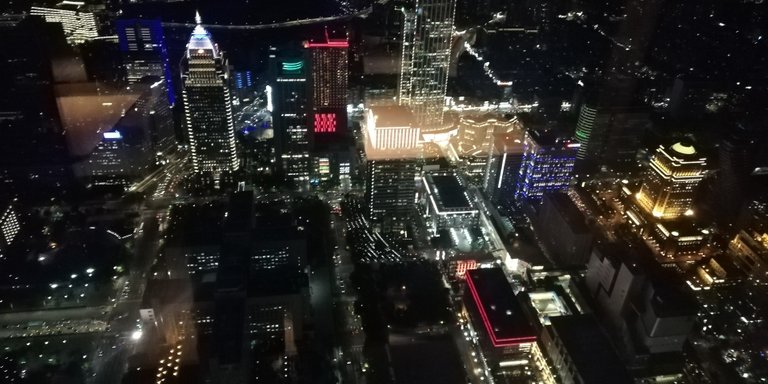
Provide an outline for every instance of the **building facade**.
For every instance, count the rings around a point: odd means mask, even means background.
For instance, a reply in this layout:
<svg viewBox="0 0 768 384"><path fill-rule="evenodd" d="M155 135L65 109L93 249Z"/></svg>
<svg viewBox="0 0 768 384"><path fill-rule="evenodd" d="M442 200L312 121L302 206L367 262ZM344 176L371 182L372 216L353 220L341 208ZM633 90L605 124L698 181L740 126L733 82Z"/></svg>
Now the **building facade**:
<svg viewBox="0 0 768 384"><path fill-rule="evenodd" d="M86 12L75 9L49 8L33 6L30 10L30 15L41 16L48 22L53 23L61 23L68 43L72 45L80 44L98 37L97 25L95 15L90 12Z"/></svg>
<svg viewBox="0 0 768 384"><path fill-rule="evenodd" d="M20 223L19 216L14 207L13 204L2 205L2 214L0 214L0 257L4 257L3 252L4 254L5 249L13 243L20 231Z"/></svg>
<svg viewBox="0 0 768 384"><path fill-rule="evenodd" d="M667 148L660 146L651 157L646 179L636 197L638 204L647 214L662 220L672 220L685 216L693 216L693 200L696 188L705 175L707 159L701 156L692 145L679 142Z"/></svg>
<svg viewBox="0 0 768 384"><path fill-rule="evenodd" d="M307 84L309 75L306 61L301 54L287 52L279 54L274 50L270 55L270 68L272 72L274 109L272 114L275 142L275 154L278 169L285 179L295 182L301 187L308 185L312 168L312 161L310 153L311 143L311 137L308 125L308 88Z"/></svg>
<svg viewBox="0 0 768 384"><path fill-rule="evenodd" d="M559 192L544 194L541 207L538 212L538 217L534 224L542 242L556 262L564 266L585 265L589 259L593 240L592 234L587 224L586 218L566 193Z"/></svg>
<svg viewBox="0 0 768 384"><path fill-rule="evenodd" d="M175 101L174 91L170 69L167 48L160 19L122 19L116 21L116 29L120 51L123 56L123 63L128 84L133 84L148 76L160 77L165 83L169 104L173 105Z"/></svg>
<svg viewBox="0 0 768 384"><path fill-rule="evenodd" d="M334 137L345 132L347 123L347 114L346 109L348 101L348 62L349 46L346 36L342 38L330 38L327 29L325 35L325 40L320 42L308 41L303 44L308 51L311 64L311 123L312 131L316 141L322 141L326 138Z"/></svg>
<svg viewBox="0 0 768 384"><path fill-rule="evenodd" d="M768 280L768 234L755 231L740 231L729 244L728 251L734 262L749 276L761 282Z"/></svg>
<svg viewBox="0 0 768 384"><path fill-rule="evenodd" d="M400 75L398 87L398 98L400 105L410 106L414 114L415 122L420 128L427 129L441 126L443 122L443 112L451 54L452 37L456 4L456 0L414 0L408 6L403 8L404 17L402 38L403 38Z"/></svg>
<svg viewBox="0 0 768 384"><path fill-rule="evenodd" d="M429 218L427 224L434 233L440 230L455 228L467 228L477 225L479 221L479 211L471 202L465 187L457 175L449 173L443 174L429 173L422 176L423 190L422 201Z"/></svg>
<svg viewBox="0 0 768 384"><path fill-rule="evenodd" d="M381 231L403 230L415 211L416 195L416 177L420 173L421 151L418 140L420 129L414 125L412 114L406 106L388 106L386 107L373 107L366 112L366 118L363 122L363 128L365 147L366 169L365 197L367 218Z"/></svg>
<svg viewBox="0 0 768 384"><path fill-rule="evenodd" d="M522 131L499 135L494 135L492 149L488 154L488 159L486 168L484 173L483 186L486 195L494 202L505 206L509 206L513 203L524 152L524 133Z"/></svg>
<svg viewBox="0 0 768 384"><path fill-rule="evenodd" d="M568 187L572 180L575 161L580 144L562 135L552 132L543 132L536 130L528 130L525 136L523 157L517 182L517 186L515 194L519 204L525 201L540 201L544 192L559 191Z"/></svg>
<svg viewBox="0 0 768 384"><path fill-rule="evenodd" d="M186 124L194 171L200 173L209 173L218 178L222 172L238 170L239 162L236 151L232 107L229 86L229 73L227 63L223 53L212 40L210 34L201 24L199 14L196 19L197 24L190 38L186 51L186 68L183 78L183 93Z"/></svg>

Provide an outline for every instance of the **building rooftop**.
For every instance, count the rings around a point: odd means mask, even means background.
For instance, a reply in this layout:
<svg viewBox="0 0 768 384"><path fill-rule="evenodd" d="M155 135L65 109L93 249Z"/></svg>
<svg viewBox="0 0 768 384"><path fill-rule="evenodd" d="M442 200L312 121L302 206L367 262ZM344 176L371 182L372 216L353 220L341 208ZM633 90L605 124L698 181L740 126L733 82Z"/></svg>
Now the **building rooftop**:
<svg viewBox="0 0 768 384"><path fill-rule="evenodd" d="M476 305L485 329L494 347L503 347L536 341L536 333L523 312L522 307L517 298L503 271L499 268L485 268L467 271L466 276L467 286Z"/></svg>
<svg viewBox="0 0 768 384"><path fill-rule="evenodd" d="M558 316L551 319L551 326L561 341L582 380L581 382L586 384L611 383L617 384L634 382L616 353L607 336L600 327L596 319L591 315Z"/></svg>
<svg viewBox="0 0 768 384"><path fill-rule="evenodd" d="M211 34L203 27L201 16L197 12L195 19L197 25L194 29L191 35L187 47L188 55L189 57L189 52L196 50L211 50L214 57L218 57L219 55L218 49L212 40Z"/></svg>
<svg viewBox="0 0 768 384"><path fill-rule="evenodd" d="M546 325L550 325L550 318L555 317L570 315L572 314L567 305L555 291L538 291L536 292L528 292L527 295L529 298L532 306L535 310L541 324Z"/></svg>
<svg viewBox="0 0 768 384"><path fill-rule="evenodd" d="M254 199L253 192L249 191L240 191L232 194L225 214L225 230L229 232L236 231L249 231L253 224L253 209Z"/></svg>
<svg viewBox="0 0 768 384"><path fill-rule="evenodd" d="M412 112L408 107L402 106L373 106L368 109L375 115L376 128L379 129L391 127L411 127L414 121Z"/></svg>
<svg viewBox="0 0 768 384"><path fill-rule="evenodd" d="M527 132L528 135L538 147L554 147L560 149L568 148L569 149L578 150L580 144L573 140L565 131L558 129L528 129Z"/></svg>
<svg viewBox="0 0 768 384"><path fill-rule="evenodd" d="M569 197L568 195L562 192L554 192L552 193L546 193L544 196L545 205L548 202L552 204L556 211L558 212L574 233L579 233L581 234L589 232L589 228L586 223L586 219L583 214Z"/></svg>
<svg viewBox="0 0 768 384"><path fill-rule="evenodd" d="M457 176L452 174L448 175L437 175L427 174L426 181L431 193L435 198L435 202L438 208L457 209L462 209L471 210L473 208L465 193L465 189L458 180Z"/></svg>

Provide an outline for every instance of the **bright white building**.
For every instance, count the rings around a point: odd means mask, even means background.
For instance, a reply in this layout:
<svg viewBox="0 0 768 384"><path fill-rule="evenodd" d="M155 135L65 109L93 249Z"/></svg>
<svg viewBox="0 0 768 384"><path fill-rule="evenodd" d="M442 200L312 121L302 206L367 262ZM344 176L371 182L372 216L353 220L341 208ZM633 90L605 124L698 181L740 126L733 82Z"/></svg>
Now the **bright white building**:
<svg viewBox="0 0 768 384"><path fill-rule="evenodd" d="M75 45L84 43L84 42L98 37L96 19L93 13L76 10L40 7L31 7L30 11L30 15L41 16L48 22L53 23L61 23L66 38L69 44Z"/></svg>

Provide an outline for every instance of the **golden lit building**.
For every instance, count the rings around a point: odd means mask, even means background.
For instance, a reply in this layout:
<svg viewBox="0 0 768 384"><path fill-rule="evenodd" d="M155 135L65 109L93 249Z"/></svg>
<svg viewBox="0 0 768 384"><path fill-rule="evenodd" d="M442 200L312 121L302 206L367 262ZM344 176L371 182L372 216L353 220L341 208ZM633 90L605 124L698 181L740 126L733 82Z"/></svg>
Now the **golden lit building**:
<svg viewBox="0 0 768 384"><path fill-rule="evenodd" d="M639 206L648 214L662 220L670 220L693 215L693 199L697 185L703 178L706 172L706 158L702 157L692 145L679 142L667 148L660 146L650 160L650 168L646 179L636 197Z"/></svg>
<svg viewBox="0 0 768 384"><path fill-rule="evenodd" d="M747 275L760 281L768 281L768 233L740 231L729 244L728 251L733 256L733 261L747 273Z"/></svg>

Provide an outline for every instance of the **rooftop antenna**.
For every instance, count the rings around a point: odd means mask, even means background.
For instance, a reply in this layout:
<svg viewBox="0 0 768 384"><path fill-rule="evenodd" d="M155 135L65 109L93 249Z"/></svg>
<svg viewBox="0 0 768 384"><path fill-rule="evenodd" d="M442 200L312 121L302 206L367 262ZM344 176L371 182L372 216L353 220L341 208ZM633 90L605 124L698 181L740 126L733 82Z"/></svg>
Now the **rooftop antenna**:
<svg viewBox="0 0 768 384"><path fill-rule="evenodd" d="M196 10L195 19L196 24L198 25L202 24L202 19L199 13L200 12Z"/></svg>

